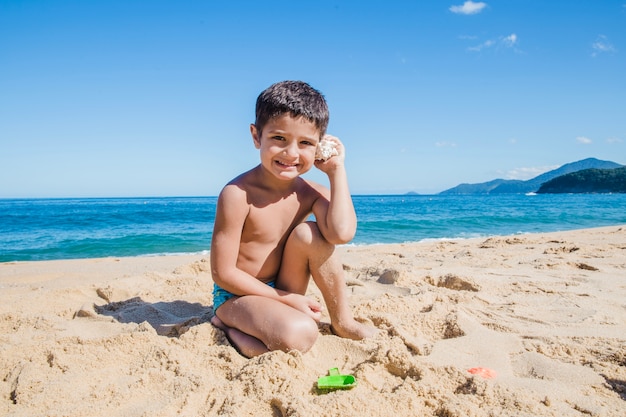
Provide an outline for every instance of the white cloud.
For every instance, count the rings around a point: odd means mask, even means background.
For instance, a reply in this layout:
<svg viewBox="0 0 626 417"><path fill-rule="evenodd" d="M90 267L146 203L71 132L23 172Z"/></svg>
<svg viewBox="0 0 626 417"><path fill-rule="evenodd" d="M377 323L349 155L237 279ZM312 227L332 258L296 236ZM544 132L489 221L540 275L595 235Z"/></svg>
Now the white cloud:
<svg viewBox="0 0 626 417"><path fill-rule="evenodd" d="M502 42L505 46L512 47L517 43L517 35L513 33L513 34L510 35L503 38L502 41Z"/></svg>
<svg viewBox="0 0 626 417"><path fill-rule="evenodd" d="M552 166L534 167L530 167L516 168L511 170L506 173L506 179L513 180L528 180L544 173L550 171L559 167L558 165L550 165Z"/></svg>
<svg viewBox="0 0 626 417"><path fill-rule="evenodd" d="M454 13L468 15L480 13L487 5L486 3L482 2L465 1L462 5L452 6L448 9Z"/></svg>
<svg viewBox="0 0 626 417"><path fill-rule="evenodd" d="M586 144L584 145L591 144L593 141L591 139L583 136L580 136L576 138L577 139L575 140L581 144Z"/></svg>
<svg viewBox="0 0 626 417"><path fill-rule="evenodd" d="M513 48L517 45L518 41L518 36L514 33L507 36L502 36L497 39L490 39L478 45L466 48L468 51L475 52L479 52L485 49L496 47Z"/></svg>
<svg viewBox="0 0 626 417"><path fill-rule="evenodd" d="M470 51L475 52L479 52L484 49L489 48L495 45L495 42L492 40L488 40L478 45L471 47L466 48Z"/></svg>
<svg viewBox="0 0 626 417"><path fill-rule="evenodd" d="M435 143L435 146L440 147L449 147L454 148L457 146L456 143L452 142L444 141L440 141Z"/></svg>
<svg viewBox="0 0 626 417"><path fill-rule="evenodd" d="M616 48L610 43L607 37L603 35L599 35L596 40L596 41L592 43L592 50L593 48L592 56L594 57L604 53L612 53L616 52Z"/></svg>
<svg viewBox="0 0 626 417"><path fill-rule="evenodd" d="M615 137L611 137L607 139L606 142L610 144L622 143L623 141L622 139Z"/></svg>

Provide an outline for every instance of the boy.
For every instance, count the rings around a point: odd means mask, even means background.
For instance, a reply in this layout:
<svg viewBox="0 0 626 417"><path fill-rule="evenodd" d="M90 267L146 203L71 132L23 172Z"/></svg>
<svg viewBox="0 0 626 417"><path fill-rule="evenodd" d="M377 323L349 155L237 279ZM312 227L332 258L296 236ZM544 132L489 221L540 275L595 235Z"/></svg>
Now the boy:
<svg viewBox="0 0 626 417"><path fill-rule="evenodd" d="M244 356L251 357L273 350L307 352L316 341L322 308L320 304L304 295L311 275L322 294L330 314L332 330L339 336L359 340L374 335L375 329L355 321L349 308L342 265L335 252L335 245L349 242L356 232L356 216L349 191L344 163L345 155L344 147L337 138L325 136L335 143L338 154L325 161L315 161L316 147L325 134L329 117L327 105L320 92L301 81L284 81L271 86L260 94L256 103L256 122L249 127L255 147L260 150L261 163L228 183L221 192L218 200L210 254L214 289L214 316L211 323L224 331L231 342ZM328 174L330 189L299 177L314 166ZM317 221L305 221L312 212Z"/></svg>

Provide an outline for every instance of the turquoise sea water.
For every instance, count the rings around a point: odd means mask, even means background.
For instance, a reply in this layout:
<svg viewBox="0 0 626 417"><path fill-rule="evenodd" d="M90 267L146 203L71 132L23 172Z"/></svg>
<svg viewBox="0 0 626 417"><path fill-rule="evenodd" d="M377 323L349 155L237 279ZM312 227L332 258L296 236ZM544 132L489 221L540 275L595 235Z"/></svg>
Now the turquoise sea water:
<svg viewBox="0 0 626 417"><path fill-rule="evenodd" d="M16 261L190 253L209 251L217 197L194 197L190 198L113 198L89 199L0 199L0 262ZM501 195L497 196L403 195L353 196L359 222L356 236L352 244L400 243L436 239L464 238L568 230L622 224L626 224L626 194L558 194L554 195Z"/></svg>

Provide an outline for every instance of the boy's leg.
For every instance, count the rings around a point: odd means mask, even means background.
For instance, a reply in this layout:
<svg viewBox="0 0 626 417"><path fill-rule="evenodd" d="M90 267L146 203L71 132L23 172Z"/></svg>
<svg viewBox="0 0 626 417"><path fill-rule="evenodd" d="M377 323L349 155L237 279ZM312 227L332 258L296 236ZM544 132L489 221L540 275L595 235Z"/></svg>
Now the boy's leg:
<svg viewBox="0 0 626 417"><path fill-rule="evenodd" d="M273 350L280 350L285 351L296 350L307 352L314 344L318 335L317 323L306 315L280 302L265 297L255 296L245 296L230 299L220 306L216 313L218 320L212 320L213 325L223 330L235 346L244 356L251 357Z"/></svg>
<svg viewBox="0 0 626 417"><path fill-rule="evenodd" d="M335 246L329 243L322 235L315 222L305 222L295 228L288 239L284 250L280 273L276 283L277 288L296 293L305 294L311 275L322 294L331 319L331 327L338 336L354 339L361 339L372 336L376 333L375 329L354 320L348 301L348 293L342 264L335 252Z"/></svg>

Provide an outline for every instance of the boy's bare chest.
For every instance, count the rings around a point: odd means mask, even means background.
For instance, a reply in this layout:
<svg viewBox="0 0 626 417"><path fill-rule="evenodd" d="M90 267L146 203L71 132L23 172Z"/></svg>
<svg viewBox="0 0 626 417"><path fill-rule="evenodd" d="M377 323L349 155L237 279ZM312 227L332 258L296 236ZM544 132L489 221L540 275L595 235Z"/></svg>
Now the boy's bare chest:
<svg viewBox="0 0 626 417"><path fill-rule="evenodd" d="M244 225L242 233L242 237L244 241L255 241L259 243L277 243L288 236L295 226L305 220L311 210L309 205L303 204L295 198L291 198L263 206L259 206L251 205L249 213Z"/></svg>

